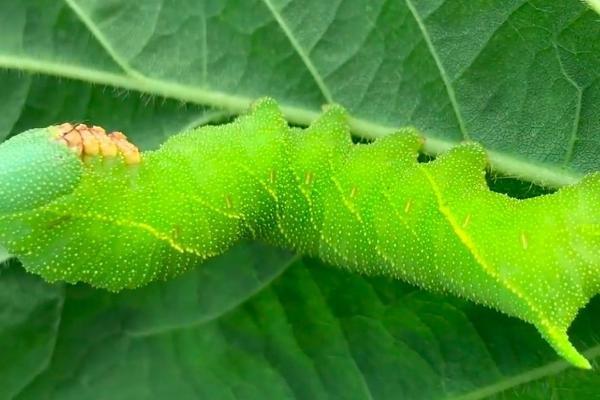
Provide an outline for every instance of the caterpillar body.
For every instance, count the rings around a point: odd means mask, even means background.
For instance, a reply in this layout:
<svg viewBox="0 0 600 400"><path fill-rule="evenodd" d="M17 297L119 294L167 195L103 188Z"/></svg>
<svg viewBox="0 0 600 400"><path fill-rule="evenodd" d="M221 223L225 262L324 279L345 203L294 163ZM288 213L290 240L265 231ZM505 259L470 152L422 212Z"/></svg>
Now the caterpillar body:
<svg viewBox="0 0 600 400"><path fill-rule="evenodd" d="M423 140L416 130L407 128L369 144L352 144L343 108L330 105L308 129L289 128L274 100L266 98L256 102L249 114L223 126L208 126L173 136L158 151L139 153L121 133L106 135L100 128L64 125L28 131L0 144L0 243L20 259L26 268L50 281L84 282L114 291L141 286L151 281L173 277L205 259L222 253L241 239L254 238L312 255L351 271L392 276L431 290L442 290L494 308L534 324L551 346L572 364L587 369L591 365L570 343L566 331L578 312L600 289L600 174L591 174L579 183L548 195L522 200L490 191L485 181L486 153L477 143L461 144L429 163L418 163L417 156Z"/></svg>

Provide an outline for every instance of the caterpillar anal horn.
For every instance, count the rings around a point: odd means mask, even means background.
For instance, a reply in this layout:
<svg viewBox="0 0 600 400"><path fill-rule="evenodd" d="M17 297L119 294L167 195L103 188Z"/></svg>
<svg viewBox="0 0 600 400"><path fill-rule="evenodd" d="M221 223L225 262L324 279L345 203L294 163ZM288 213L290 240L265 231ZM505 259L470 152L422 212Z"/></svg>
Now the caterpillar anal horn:
<svg viewBox="0 0 600 400"><path fill-rule="evenodd" d="M141 161L139 149L134 145L128 141L127 137L121 132L115 132L107 133L102 127L96 126L88 126L84 124L79 124L75 125L68 123L64 123L58 126L59 133L57 139L65 144L81 157L88 156L101 156L107 158L111 158L121 155L125 163L130 165L137 164Z"/></svg>

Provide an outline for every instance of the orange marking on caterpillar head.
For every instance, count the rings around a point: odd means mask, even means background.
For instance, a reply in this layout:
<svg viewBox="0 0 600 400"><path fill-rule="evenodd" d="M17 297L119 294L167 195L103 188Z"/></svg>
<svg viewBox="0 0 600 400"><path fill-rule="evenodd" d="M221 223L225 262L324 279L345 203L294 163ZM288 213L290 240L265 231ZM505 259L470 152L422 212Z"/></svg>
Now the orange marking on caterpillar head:
<svg viewBox="0 0 600 400"><path fill-rule="evenodd" d="M106 132L102 127L94 126L90 129L92 133L97 140L99 144L100 154L105 157L116 157L118 154L118 148L109 137Z"/></svg>
<svg viewBox="0 0 600 400"><path fill-rule="evenodd" d="M58 139L64 143L71 149L80 156L82 155L83 151L83 143L81 137L73 125L68 123L65 123L58 126L59 132L59 137Z"/></svg>
<svg viewBox="0 0 600 400"><path fill-rule="evenodd" d="M81 131L81 135L83 143L83 150L84 154L92 156L98 155L100 152L100 147L98 139L89 131L85 130Z"/></svg>
<svg viewBox="0 0 600 400"><path fill-rule="evenodd" d="M126 136L121 132L114 132L108 135L110 139L114 142L117 147L119 151L123 156L126 163L129 164L138 164L141 160L139 151L137 147L129 142Z"/></svg>
<svg viewBox="0 0 600 400"><path fill-rule="evenodd" d="M73 125L69 123L64 123L57 127L59 132L57 140L63 143L77 153L80 157L89 156L101 156L107 158L113 158L120 154L126 163L131 165L137 164L141 161L141 157L138 148L128 141L127 137L121 132L113 132L108 135L102 127L96 126L89 127L84 124Z"/></svg>

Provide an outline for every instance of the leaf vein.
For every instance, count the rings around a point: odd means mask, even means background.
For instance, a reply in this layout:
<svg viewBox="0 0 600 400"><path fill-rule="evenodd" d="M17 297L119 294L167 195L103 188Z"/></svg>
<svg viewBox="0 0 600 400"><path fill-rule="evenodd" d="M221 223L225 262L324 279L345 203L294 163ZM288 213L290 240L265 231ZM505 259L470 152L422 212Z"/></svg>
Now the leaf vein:
<svg viewBox="0 0 600 400"><path fill-rule="evenodd" d="M119 67L122 69L125 74L133 78L138 78L143 76L140 73L131 67L117 52L106 38L98 27L93 21L74 0L63 0L68 7L72 10L86 27L92 35L98 42L100 45Z"/></svg>
<svg viewBox="0 0 600 400"><path fill-rule="evenodd" d="M109 85L115 87L191 102L222 108L234 112L245 112L255 99L214 90L210 90L152 78L138 78L95 69L85 66L73 65L45 60L40 60L19 56L0 54L0 67L21 71L44 74L80 80L85 82ZM575 183L584 175L575 171L570 171L524 159L502 152L487 150L492 169L513 177L550 187L559 187ZM393 133L397 128L358 118L349 118L349 124L352 132L362 137L373 139ZM320 113L311 109L289 106L281 106L282 112L289 121L298 124L308 124L317 119ZM433 137L425 136L424 152L430 154L441 154L457 144L456 142Z"/></svg>
<svg viewBox="0 0 600 400"><path fill-rule="evenodd" d="M558 360L536 368L532 369L520 374L508 378L499 382L486 386L480 388L468 393L454 397L448 398L448 400L478 400L487 398L510 389L516 387L547 377L559 374L573 366L564 360ZM583 352L584 355L590 359L594 359L600 356L600 343Z"/></svg>
<svg viewBox="0 0 600 400"><path fill-rule="evenodd" d="M558 47L556 43L552 43L554 48L561 72L570 85L576 90L577 96L575 113L570 136L565 155L564 162L565 167L570 162L573 156L575 145L578 137L577 137L581 116L583 97L583 93L582 89L572 77L567 73Z"/></svg>
<svg viewBox="0 0 600 400"><path fill-rule="evenodd" d="M333 103L333 97L323 78L304 48L300 44L280 12L276 9L271 0L261 0L269 10L280 27L290 42L292 46L303 62L315 81L325 99L326 99L327 103Z"/></svg>
<svg viewBox="0 0 600 400"><path fill-rule="evenodd" d="M420 30L429 51L434 60L443 82L446 88L447 93L461 132L465 140L471 140L470 136L468 132L459 107L453 85L438 54L425 24L411 0L404 0L409 10L416 22Z"/></svg>
<svg viewBox="0 0 600 400"><path fill-rule="evenodd" d="M290 258L288 262L280 269L252 291L246 297L242 298L216 313L211 314L207 314L202 317L185 323L168 325L153 328L145 330L124 330L124 333L131 338L139 338L141 339L170 333L186 329L193 329L209 323L218 319L226 314L235 310L241 305L268 287L292 265L303 257L299 253Z"/></svg>

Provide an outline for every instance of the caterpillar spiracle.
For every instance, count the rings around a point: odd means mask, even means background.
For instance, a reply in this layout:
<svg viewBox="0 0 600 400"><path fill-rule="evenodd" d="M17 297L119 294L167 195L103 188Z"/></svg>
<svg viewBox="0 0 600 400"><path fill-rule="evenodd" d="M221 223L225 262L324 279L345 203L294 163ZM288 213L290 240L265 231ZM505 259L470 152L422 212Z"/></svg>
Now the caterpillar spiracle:
<svg viewBox="0 0 600 400"><path fill-rule="evenodd" d="M590 368L589 362L571 344L566 331L580 309L600 290L600 174L596 173L554 193L525 200L490 191L485 181L486 153L479 144L460 144L430 163L418 163L417 156L423 140L416 130L407 128L368 144L352 144L344 110L338 106L327 107L322 116L306 129L289 128L274 99L257 100L248 114L222 126L208 126L174 135L157 150L140 153L121 133L106 134L101 128L67 124L23 132L0 145L0 244L21 260L26 269L50 281L83 282L114 291L142 286L148 282L175 276L204 260L222 253L238 241L253 238L318 257L327 262L360 273L389 275L430 290L443 290L531 322L558 353L577 367Z"/></svg>

